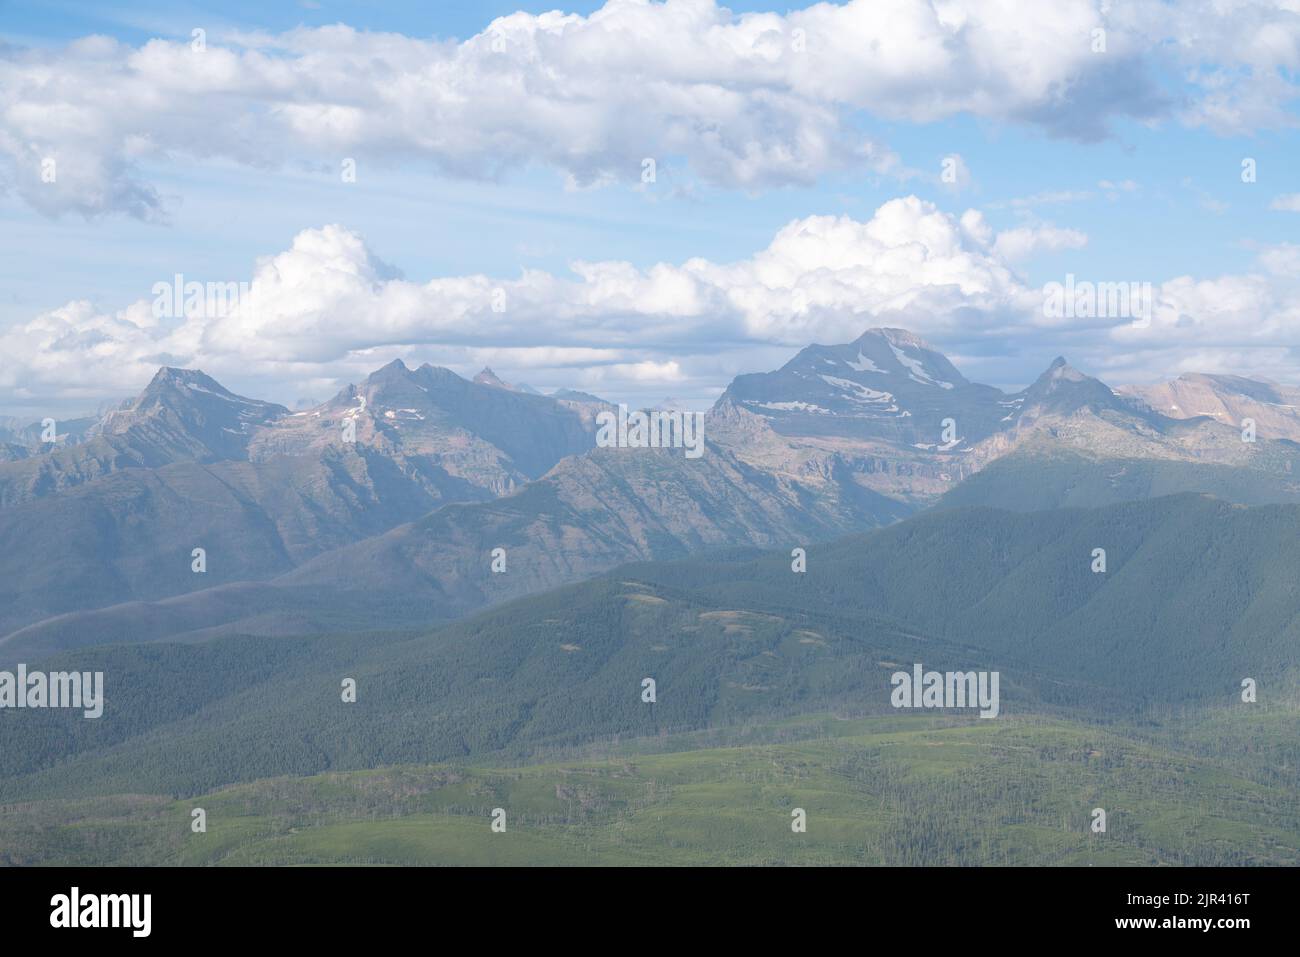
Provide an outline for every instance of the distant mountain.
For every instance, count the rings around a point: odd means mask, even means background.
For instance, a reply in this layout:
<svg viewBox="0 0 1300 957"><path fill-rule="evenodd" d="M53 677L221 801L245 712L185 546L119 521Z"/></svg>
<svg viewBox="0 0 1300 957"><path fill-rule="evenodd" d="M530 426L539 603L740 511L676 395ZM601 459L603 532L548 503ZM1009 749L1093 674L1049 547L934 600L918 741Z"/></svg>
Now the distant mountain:
<svg viewBox="0 0 1300 957"><path fill-rule="evenodd" d="M480 501L507 493L540 476L563 457L593 447L596 405L524 395L467 382L448 370L425 366L413 371L397 361L315 409L300 412L234 395L200 371L162 369L139 396L107 414L79 445L0 464L0 539L24 544L0 553L0 636L43 618L135 600L154 600L234 582L262 580L282 573L311 557L412 520L449 501ZM201 546L210 556L205 574L192 573L190 553ZM350 425L356 441L346 441L344 428Z"/></svg>
<svg viewBox="0 0 1300 957"><path fill-rule="evenodd" d="M775 373L739 376L719 400L710 416L711 436L757 468L797 475L840 469L871 490L919 506L928 505L993 462L1022 448L1066 451L1104 459L1154 459L1255 469L1282 478L1294 453L1281 429L1266 431L1256 443L1243 442L1239 427L1212 419L1169 416L1134 395L1117 391L1057 358L1033 384L1015 395L967 381L935 348L907 331L873 328L849 345L808 347Z"/></svg>
<svg viewBox="0 0 1300 957"><path fill-rule="evenodd" d="M400 460L408 471L434 470L499 496L540 475L564 457L593 447L599 403L528 395L494 385L467 381L450 370L425 364L412 371L396 359L356 386L350 386L321 406L281 418L253 437L248 457L259 462L280 455L300 455L339 445L346 424L353 421L357 445Z"/></svg>
<svg viewBox="0 0 1300 957"><path fill-rule="evenodd" d="M249 443L257 431L289 412L282 406L238 397L199 371L162 368L139 396L127 401L85 430L85 441L0 465L0 509L51 495L129 468L157 468L179 462L207 462L244 458Z"/></svg>
<svg viewBox="0 0 1300 957"><path fill-rule="evenodd" d="M24 459L60 448L66 448L84 442L88 432L100 419L96 416L59 419L53 422L54 442L46 441L47 428L44 422L0 416L0 463Z"/></svg>
<svg viewBox="0 0 1300 957"><path fill-rule="evenodd" d="M1021 427L1039 417L1047 415L1070 415L1085 409L1097 415L1107 411L1130 413L1136 412L1134 404L1121 401L1113 390L1100 381L1083 373L1069 365L1064 357L1058 356L1035 382L1017 397L1019 407L1014 417L1015 427Z"/></svg>
<svg viewBox="0 0 1300 957"><path fill-rule="evenodd" d="M510 391L517 391L514 386L500 379L493 371L490 367L484 367L473 379L473 383L504 389Z"/></svg>
<svg viewBox="0 0 1300 957"><path fill-rule="evenodd" d="M109 413L91 430L92 434L108 437L129 436L136 441L152 440L155 447L175 449L178 458L185 457L196 460L244 458L249 443L258 428L265 426L288 414L288 409L281 405L250 399L234 394L200 371L163 367L142 393Z"/></svg>
<svg viewBox="0 0 1300 957"><path fill-rule="evenodd" d="M1238 429L1247 418L1255 421L1258 435L1269 438L1283 438L1300 443L1300 389L1282 385L1266 380L1233 375L1218 375L1187 373L1174 380L1153 386L1122 386L1116 391L1137 398L1165 416L1178 419L1205 417Z"/></svg>
<svg viewBox="0 0 1300 957"><path fill-rule="evenodd" d="M475 383L428 363L413 370L395 360L323 404L297 412L235 395L199 371L162 369L144 392L87 429L83 444L0 464L0 537L26 544L0 556L0 638L20 628L28 647L61 647L113 633L147 640L239 630L272 635L354 621L340 596L359 589L379 598L390 621L431 621L601 572L625 561L679 557L714 548L807 544L887 523L926 506L985 503L1014 508L1095 505L1177 491L1210 491L1241 502L1293 501L1300 447L1263 415L1258 442L1243 442L1240 427L1213 416L1172 417L1136 395L1115 390L1058 359L1027 389L1012 395L968 381L936 348L902 329L870 329L851 344L808 347L775 372L737 377L705 418L706 455L695 461L666 449L595 449L596 416L612 406L595 396L564 390L546 398L514 390L485 368ZM1285 407L1285 389L1208 376L1228 414ZM267 583L250 591L246 609L202 593L190 604L180 597L243 582ZM494 576L485 556L493 547L507 548L511 572ZM199 546L212 557L205 576L190 572L188 555Z"/></svg>
<svg viewBox="0 0 1300 957"><path fill-rule="evenodd" d="M998 421L1006 414L1005 395L993 387L970 383L942 354L924 340L902 329L870 329L852 343L834 346L809 346L776 372L737 376L716 405L737 407L766 419L777 433L790 436L843 436L855 439L875 439L932 450L942 445L943 419L951 417L957 421L959 444L970 444L999 429Z"/></svg>
<svg viewBox="0 0 1300 957"><path fill-rule="evenodd" d="M485 367L472 379L476 384L485 385L530 395L542 395L540 391L525 383L512 384L499 378L490 367Z"/></svg>
<svg viewBox="0 0 1300 957"><path fill-rule="evenodd" d="M693 461L677 450L602 449L563 460L548 475L508 496L487 502L448 505L418 520L348 546L327 551L229 605L218 592L205 591L155 604L130 603L55 618L20 630L0 643L0 660L8 660L20 652L70 647L110 635L125 641L148 641L215 633L289 634L309 621L347 620L360 601L386 604L385 621L392 624L448 619L488 605L594 575L627 561L676 558L726 546L801 546L898 520L910 512L907 506L864 489L845 476L820 477L816 485L758 473L721 448L712 448ZM493 549L504 548L504 572L492 571Z"/></svg>
<svg viewBox="0 0 1300 957"><path fill-rule="evenodd" d="M979 469L1017 449L1030 448L1078 452L1095 458L1169 460L1255 469L1280 477L1288 475L1296 450L1295 444L1278 435L1261 435L1258 442L1244 442L1240 427L1205 417L1182 418L1169 416L1135 396L1118 391L1070 366L1063 358L1057 358L1038 380L1016 397L1016 410L999 432L976 444L971 451L971 465Z"/></svg>

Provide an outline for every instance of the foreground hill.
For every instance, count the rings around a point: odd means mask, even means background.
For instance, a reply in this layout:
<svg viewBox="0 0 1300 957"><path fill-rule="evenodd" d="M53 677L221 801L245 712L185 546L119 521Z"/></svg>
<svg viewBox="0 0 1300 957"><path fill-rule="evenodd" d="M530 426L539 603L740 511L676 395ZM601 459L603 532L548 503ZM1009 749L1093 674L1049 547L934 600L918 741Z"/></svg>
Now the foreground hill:
<svg viewBox="0 0 1300 957"><path fill-rule="evenodd" d="M622 745L522 766L410 766L261 781L180 800L138 794L0 806L0 863L106 865L948 865L1291 865L1300 863L1300 814L1294 799L1298 713L1270 709L1238 720L1215 714L1192 722L1191 735L1036 718L992 722L924 717L851 719L826 716ZM1090 833L1092 808L1109 812L1105 834ZM190 831L192 808L206 810L207 833ZM807 813L806 833L791 832L793 809ZM507 812L504 834L488 827L495 808ZM1290 777L1269 767L1291 760Z"/></svg>

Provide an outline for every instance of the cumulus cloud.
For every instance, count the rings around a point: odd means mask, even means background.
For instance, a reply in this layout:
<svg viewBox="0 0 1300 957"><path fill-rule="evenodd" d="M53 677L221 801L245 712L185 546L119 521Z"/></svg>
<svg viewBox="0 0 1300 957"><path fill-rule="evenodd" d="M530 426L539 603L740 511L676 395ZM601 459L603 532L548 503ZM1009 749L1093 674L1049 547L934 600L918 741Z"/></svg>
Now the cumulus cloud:
<svg viewBox="0 0 1300 957"><path fill-rule="evenodd" d="M1300 212L1300 193L1293 193L1280 195L1274 198L1270 205L1270 209L1278 211Z"/></svg>
<svg viewBox="0 0 1300 957"><path fill-rule="evenodd" d="M847 342L872 325L904 326L970 355L1057 353L1067 341L1076 364L1121 381L1148 380L1198 361L1203 369L1294 378L1284 361L1300 330L1300 248L1290 243L1260 247L1253 270L1208 279L1185 276L1154 284L1152 318L1146 326L1121 318L1044 319L1044 290L1027 282L1018 260L1044 250L1079 248L1088 238L1077 231L1042 224L996 232L977 209L955 216L912 196L888 201L864 221L845 216L812 216L790 222L749 258L727 263L698 258L640 268L621 261L575 261L565 275L528 269L511 278L472 275L411 279L378 258L359 235L337 224L302 231L287 250L258 259L245 284L225 283L231 299L163 277L150 294L114 312L77 300L0 332L0 391L16 399L95 401L135 393L160 365L196 367L247 393L290 402L302 395L323 396L394 358L452 366L469 375L486 363L507 377L541 385L586 388L616 397L660 398L666 393L713 396L736 374L773 367L810 342ZM1083 276L1092 282L1128 281L1132 276Z"/></svg>
<svg viewBox="0 0 1300 957"><path fill-rule="evenodd" d="M1135 380L1146 380L1187 371L1220 372L1259 376L1297 384L1295 346L1300 328L1300 246L1284 243L1259 248L1254 270L1204 279L1182 275L1155 285L1154 306L1149 323L1122 323L1111 327L1093 354L1098 368L1110 368Z"/></svg>
<svg viewBox="0 0 1300 957"><path fill-rule="evenodd" d="M1300 17L1290 0L1190 0L1174 6L1152 0L1119 5L1073 0L1038 5L989 0L855 0L839 5L821 3L787 13L733 13L711 0L612 0L589 16L517 13L500 19L462 42L358 31L343 25L269 35L209 36L205 44L154 39L138 47L94 36L56 50L0 48L0 180L47 214L123 212L146 219L166 216L166 202L141 171L143 163L220 159L259 168L300 162L336 170L345 157L376 163L419 159L452 176L487 178L528 164L554 168L577 186L639 179L645 158L685 162L702 181L742 189L811 182L828 171L850 169L903 174L898 156L859 132L855 114L924 124L960 114L1036 125L1054 134L1087 141L1104 136L1116 118L1154 119L1173 109L1159 81L1173 71L1196 92L1183 109L1187 121L1229 131L1290 124L1291 74L1300 63ZM1105 30L1105 51L1095 52L1096 30Z"/></svg>
<svg viewBox="0 0 1300 957"><path fill-rule="evenodd" d="M109 395L134 391L161 364L202 367L211 374L301 394L360 377L394 354L436 359L442 363L489 361L496 367L627 388L682 383L716 361L717 352L763 345L799 348L813 341L847 341L877 318L904 321L927 333L997 327L1033 306L1034 296L1003 256L1007 242L974 209L956 218L913 196L883 204L867 222L844 216L814 216L793 221L777 232L768 246L741 262L719 263L699 258L641 268L619 261L575 261L566 276L531 269L505 280L478 274L413 281L379 259L356 233L337 225L302 231L286 251L259 259L246 283L220 283L215 296L207 286L165 276L148 296L112 313L81 300L0 332L0 387L17 395L80 396L92 381Z"/></svg>

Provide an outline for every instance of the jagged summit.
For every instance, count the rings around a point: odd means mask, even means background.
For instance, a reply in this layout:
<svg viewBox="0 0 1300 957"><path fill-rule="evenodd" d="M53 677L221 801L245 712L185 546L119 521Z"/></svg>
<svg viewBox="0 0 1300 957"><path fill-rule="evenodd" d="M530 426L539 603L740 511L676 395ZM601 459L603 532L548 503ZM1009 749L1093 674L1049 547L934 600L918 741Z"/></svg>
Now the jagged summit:
<svg viewBox="0 0 1300 957"><path fill-rule="evenodd" d="M997 404L1007 396L992 387L969 382L944 355L919 336L901 328L869 328L849 344L808 346L777 372L738 376L715 405L718 410L739 408L768 419L778 431L788 434L846 435L861 439L872 438L918 447L935 444L945 417L960 421L963 437L974 440L994 432L1007 411Z"/></svg>
<svg viewBox="0 0 1300 957"><path fill-rule="evenodd" d="M1118 397L1109 386L1071 366L1064 357L1058 355L1035 382L1021 393L1024 400L1020 410L1022 414L1042 413L1069 414L1088 407L1096 412L1109 408L1127 407L1127 403Z"/></svg>
<svg viewBox="0 0 1300 957"><path fill-rule="evenodd" d="M1053 383L1072 382L1083 382L1087 381L1101 383L1096 379L1089 376L1070 364L1063 356L1057 356L1035 382L1048 387L1057 388ZM1110 391L1108 386L1106 391Z"/></svg>
<svg viewBox="0 0 1300 957"><path fill-rule="evenodd" d="M474 378L472 381L478 384L504 389L511 391L518 391L514 386L499 378L490 367L485 366Z"/></svg>

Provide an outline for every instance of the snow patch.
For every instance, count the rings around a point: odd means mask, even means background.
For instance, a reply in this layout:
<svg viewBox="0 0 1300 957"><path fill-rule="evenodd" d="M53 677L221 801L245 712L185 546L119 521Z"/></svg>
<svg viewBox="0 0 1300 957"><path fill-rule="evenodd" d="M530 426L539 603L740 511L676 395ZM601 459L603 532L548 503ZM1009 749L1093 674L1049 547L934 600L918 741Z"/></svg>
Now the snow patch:
<svg viewBox="0 0 1300 957"><path fill-rule="evenodd" d="M922 384L935 385L944 389L954 389L954 384L942 380L938 380L929 375L921 362L907 355L890 341L889 345L897 360L909 370L909 377Z"/></svg>
<svg viewBox="0 0 1300 957"><path fill-rule="evenodd" d="M864 372L885 374L886 370L881 369L877 366L859 350L857 361L851 360L847 362L850 368L860 372Z"/></svg>
<svg viewBox="0 0 1300 957"><path fill-rule="evenodd" d="M799 401L790 401L786 402L757 402L752 404L762 408L780 411L789 411L808 412L818 414L833 414L830 410L811 403Z"/></svg>
<svg viewBox="0 0 1300 957"><path fill-rule="evenodd" d="M890 412L898 412L898 406L893 404L894 396L888 392L874 390L853 381L833 376L821 375L819 377L832 386L848 394L846 397L852 401L866 404L881 405L885 403L892 403L882 411Z"/></svg>

